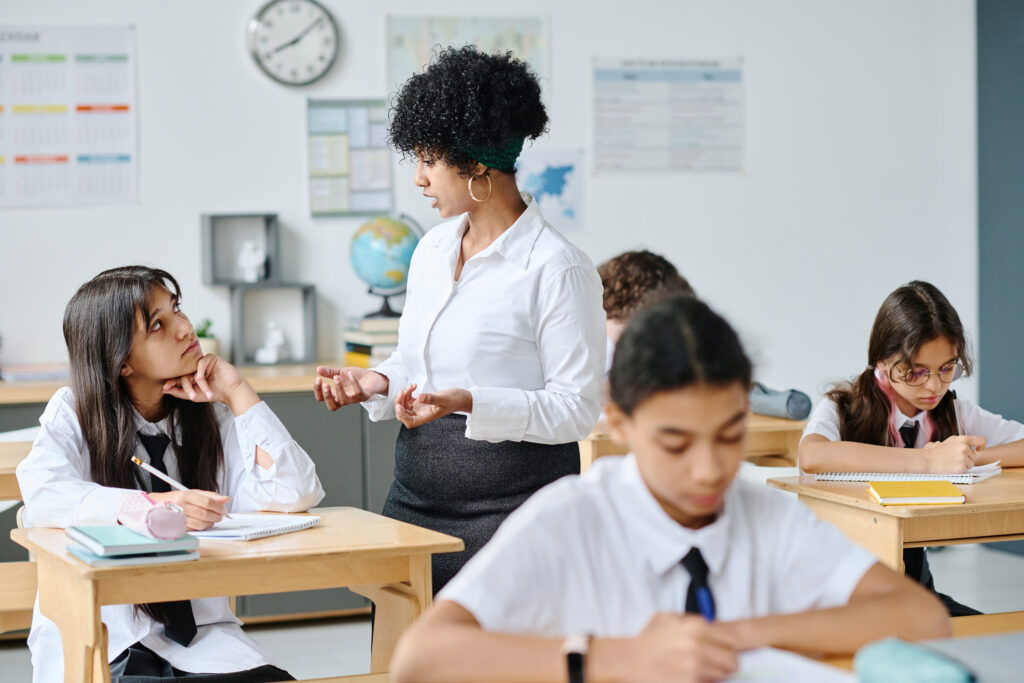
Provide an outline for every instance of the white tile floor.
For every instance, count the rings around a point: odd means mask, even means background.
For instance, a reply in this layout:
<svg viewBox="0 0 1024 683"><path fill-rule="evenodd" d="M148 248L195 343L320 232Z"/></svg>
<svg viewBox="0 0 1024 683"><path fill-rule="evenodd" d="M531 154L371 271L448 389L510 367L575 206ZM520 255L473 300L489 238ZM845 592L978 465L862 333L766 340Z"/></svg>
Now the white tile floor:
<svg viewBox="0 0 1024 683"><path fill-rule="evenodd" d="M369 669L370 627L367 618L352 618L321 622L309 622L280 626L249 627L248 632L270 655L277 664L301 679L364 673ZM985 612L1024 611L1024 556L1009 554L981 546L949 546L938 552L929 552L929 559L938 588L965 604ZM0 670L3 680L13 683L32 680L28 650L23 641L0 641Z"/></svg>

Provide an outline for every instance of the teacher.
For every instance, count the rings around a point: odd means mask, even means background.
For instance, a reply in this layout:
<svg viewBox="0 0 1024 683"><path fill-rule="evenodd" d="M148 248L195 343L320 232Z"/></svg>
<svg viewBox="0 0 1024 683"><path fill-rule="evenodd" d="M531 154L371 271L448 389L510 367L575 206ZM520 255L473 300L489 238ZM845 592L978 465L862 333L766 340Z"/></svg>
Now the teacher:
<svg viewBox="0 0 1024 683"><path fill-rule="evenodd" d="M463 538L466 551L433 556L433 586L435 594L487 542L504 519L538 489L562 476L580 472L578 440L586 437L598 417L605 348L601 282L590 259L546 222L534 198L519 193L514 167L524 142L544 134L548 121L537 80L525 64L508 53L490 55L471 47L444 49L426 70L408 79L393 101L389 131L391 146L417 163L414 182L446 221L426 233L412 256L397 351L374 370L320 367L313 393L331 409L361 401L373 421L397 417L403 424L396 442L395 479L384 506L384 515Z"/></svg>

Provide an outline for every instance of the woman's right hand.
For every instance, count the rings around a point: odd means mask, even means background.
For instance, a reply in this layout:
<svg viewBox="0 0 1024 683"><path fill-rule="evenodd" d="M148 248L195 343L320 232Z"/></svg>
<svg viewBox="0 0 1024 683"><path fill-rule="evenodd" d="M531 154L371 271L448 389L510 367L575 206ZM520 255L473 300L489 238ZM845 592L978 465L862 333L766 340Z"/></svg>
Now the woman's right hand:
<svg viewBox="0 0 1024 683"><path fill-rule="evenodd" d="M155 501L172 503L183 509L186 516L187 528L191 531L198 531L207 529L211 527L222 518L226 511L226 504L231 497L209 491L197 489L191 489L186 491L174 490L166 492L148 493L149 497Z"/></svg>
<svg viewBox="0 0 1024 683"><path fill-rule="evenodd" d="M949 437L941 442L929 442L924 447L926 468L925 472L942 474L951 473L964 473L974 466L978 451L984 449L986 445L986 439L980 436L962 435Z"/></svg>
<svg viewBox="0 0 1024 683"><path fill-rule="evenodd" d="M320 366L316 369L318 375L314 384L314 396L318 402L324 402L328 409L332 412L345 405L364 402L379 394L387 395L389 388L389 381L386 376L371 370L356 367L334 368Z"/></svg>

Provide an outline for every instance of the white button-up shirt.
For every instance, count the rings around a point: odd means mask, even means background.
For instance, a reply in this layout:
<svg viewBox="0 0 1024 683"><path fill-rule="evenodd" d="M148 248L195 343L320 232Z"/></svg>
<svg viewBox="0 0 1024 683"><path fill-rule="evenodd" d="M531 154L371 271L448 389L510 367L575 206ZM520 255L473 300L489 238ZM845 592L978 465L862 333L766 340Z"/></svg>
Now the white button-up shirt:
<svg viewBox="0 0 1024 683"><path fill-rule="evenodd" d="M737 480L727 492L723 511L713 523L695 531L670 519L649 491L632 455L600 458L584 475L565 477L539 491L505 521L493 538L440 593L437 600L452 600L467 609L485 629L553 637L584 633L605 637L626 637L638 634L657 612L683 612L689 575L679 562L692 547L698 547L709 568L709 582L719 620L732 620L845 605L859 581L877 560L867 551L852 543L836 527L821 521L795 499Z"/></svg>
<svg viewBox="0 0 1024 683"><path fill-rule="evenodd" d="M506 232L465 263L458 281L454 279L462 238L469 226L467 215L438 225L421 239L410 264L406 303L400 323L398 350L375 369L389 378L389 394L363 403L373 421L394 417L394 398L411 382L423 393L459 387L473 392L473 409L467 420L466 438L496 442L505 440L555 444L585 439L598 417L605 358L605 320L600 279L591 260L545 221L535 201L527 195L528 208Z"/></svg>
<svg viewBox="0 0 1024 683"><path fill-rule="evenodd" d="M956 397L954 403L959 433L963 435L981 436L986 439L988 448L1016 441L1024 438L1024 424L1011 420L1007 420L998 415L985 410L968 400ZM837 405L831 399L825 398L816 407L809 419L802 436L818 434L832 441L841 441ZM923 411L914 416L906 416L897 408L895 414L895 422L897 429L908 423L919 422L925 414ZM926 443L927 435L919 428L915 448L922 448Z"/></svg>
<svg viewBox="0 0 1024 683"><path fill-rule="evenodd" d="M91 480L89 454L74 408L74 396L68 387L54 394L40 419L41 430L28 457L17 466L17 477L25 504L23 519L25 526L56 527L117 524L117 511L121 498L129 490L101 486ZM309 509L325 496L312 461L267 405L261 402L236 418L224 404L214 405L223 447L224 465L219 477L218 491L231 497L228 507L231 512L270 510L288 512ZM179 669L192 672L225 673L250 669L270 663L264 652L240 629L240 622L231 611L226 597L191 600L198 633L187 649L166 637L163 626L141 612L137 616L132 605L102 606L100 615L108 630L108 654L111 659L139 641ZM40 613L37 600L28 642L32 654L33 680L38 683L55 683L63 680L63 646L55 623ZM150 424L136 412L136 425L145 434L170 434L169 419ZM178 479L177 461L172 447L163 454L168 475ZM271 467L265 470L256 463L257 444L275 459ZM150 457L139 439L135 456L148 463Z"/></svg>

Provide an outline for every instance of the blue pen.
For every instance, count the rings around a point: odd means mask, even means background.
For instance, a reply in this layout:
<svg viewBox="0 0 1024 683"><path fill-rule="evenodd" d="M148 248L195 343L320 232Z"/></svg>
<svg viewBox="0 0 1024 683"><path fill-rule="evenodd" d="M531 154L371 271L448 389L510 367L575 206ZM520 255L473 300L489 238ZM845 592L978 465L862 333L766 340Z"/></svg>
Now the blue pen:
<svg viewBox="0 0 1024 683"><path fill-rule="evenodd" d="M709 623L715 621L715 609L712 597L709 588L705 586L700 586L695 589L698 606L701 614Z"/></svg>

